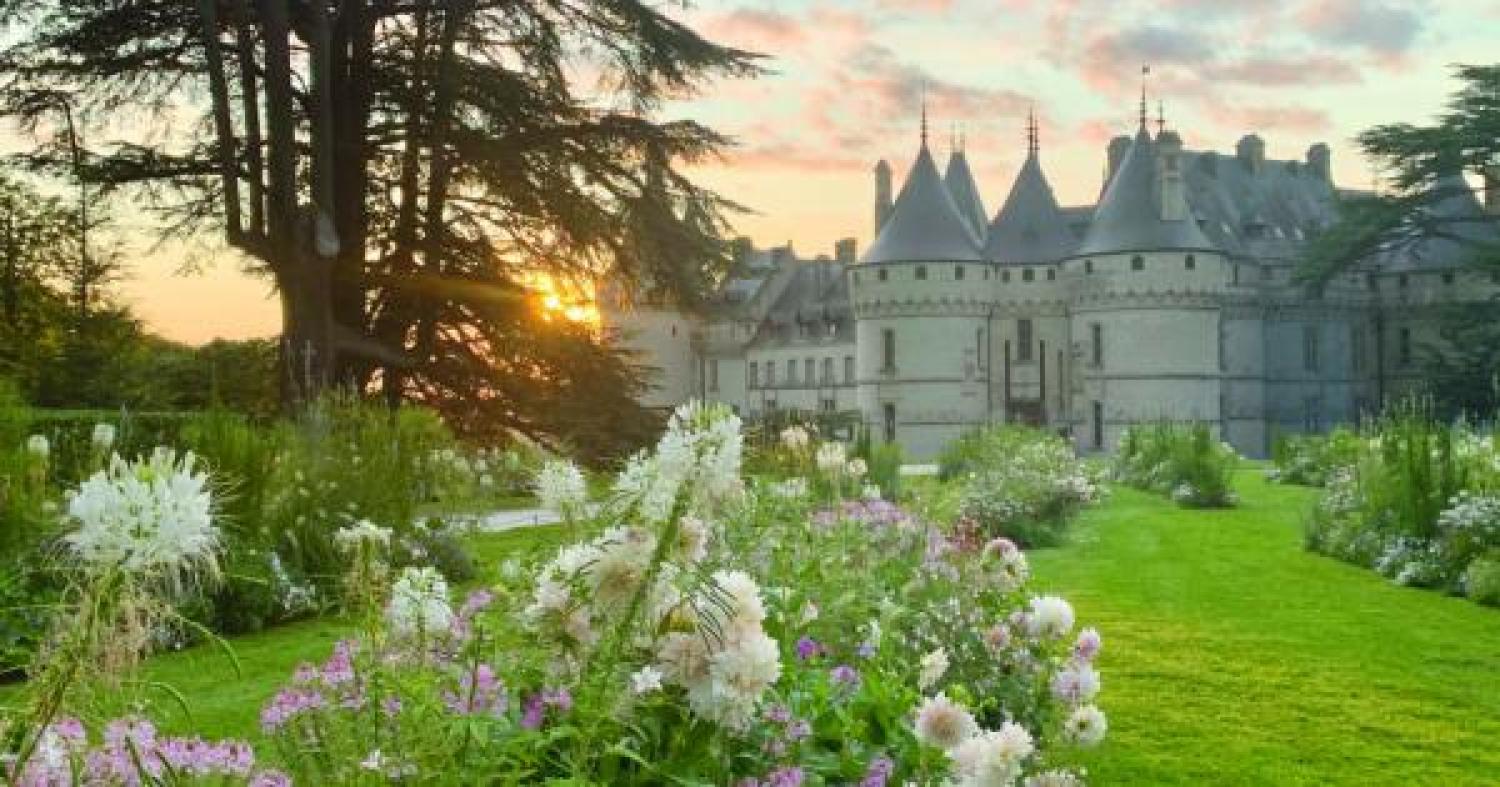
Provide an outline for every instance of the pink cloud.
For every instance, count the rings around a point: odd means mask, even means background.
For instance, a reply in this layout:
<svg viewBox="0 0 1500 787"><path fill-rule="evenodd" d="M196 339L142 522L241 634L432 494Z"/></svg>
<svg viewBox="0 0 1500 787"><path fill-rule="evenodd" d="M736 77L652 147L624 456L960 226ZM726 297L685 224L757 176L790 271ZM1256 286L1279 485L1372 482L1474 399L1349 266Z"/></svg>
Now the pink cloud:
<svg viewBox="0 0 1500 787"><path fill-rule="evenodd" d="M773 53L794 48L804 43L805 37L802 25L795 17L775 11L743 8L708 17L701 26L702 31L709 37L740 47Z"/></svg>

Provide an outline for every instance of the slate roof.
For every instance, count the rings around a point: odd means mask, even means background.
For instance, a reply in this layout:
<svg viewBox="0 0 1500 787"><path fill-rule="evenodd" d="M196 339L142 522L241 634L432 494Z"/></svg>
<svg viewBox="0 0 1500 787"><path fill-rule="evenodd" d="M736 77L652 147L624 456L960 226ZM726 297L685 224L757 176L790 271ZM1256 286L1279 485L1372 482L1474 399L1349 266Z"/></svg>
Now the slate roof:
<svg viewBox="0 0 1500 787"><path fill-rule="evenodd" d="M944 176L944 182L960 214L965 220L976 238L982 242L985 238L988 219L976 182L962 149L957 149L950 156Z"/></svg>
<svg viewBox="0 0 1500 787"><path fill-rule="evenodd" d="M1412 238L1377 256L1376 261L1387 270L1416 270L1460 267L1470 262L1484 244L1500 244L1500 227L1485 211L1474 191L1460 173L1456 172L1438 180L1433 187L1437 200L1426 210L1440 222L1433 228L1443 234Z"/></svg>
<svg viewBox="0 0 1500 787"><path fill-rule="evenodd" d="M862 263L953 261L980 261L982 257L979 242L961 214L937 169L927 146L923 144L885 223L874 241L862 258Z"/></svg>
<svg viewBox="0 0 1500 787"><path fill-rule="evenodd" d="M1055 261L1071 255L1078 242L1043 172L1037 152L1032 151L1024 162L1005 202L988 228L985 255L990 260L1011 264L1032 264Z"/></svg>
<svg viewBox="0 0 1500 787"><path fill-rule="evenodd" d="M1076 255L1165 250L1213 250L1214 246L1192 217L1183 220L1169 221L1160 217L1156 172L1157 146L1143 126L1139 131L1105 190L1083 242L1076 251Z"/></svg>

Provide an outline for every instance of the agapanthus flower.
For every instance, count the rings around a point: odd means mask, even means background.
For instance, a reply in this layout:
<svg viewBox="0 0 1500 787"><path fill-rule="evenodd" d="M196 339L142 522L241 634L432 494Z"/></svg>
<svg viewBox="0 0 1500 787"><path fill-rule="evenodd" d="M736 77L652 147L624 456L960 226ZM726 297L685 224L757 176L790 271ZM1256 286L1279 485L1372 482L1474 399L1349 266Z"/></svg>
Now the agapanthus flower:
<svg viewBox="0 0 1500 787"><path fill-rule="evenodd" d="M1098 672L1088 663L1075 660L1070 662L1054 675L1051 686L1054 695L1067 703L1076 705L1092 701L1100 690L1101 682Z"/></svg>
<svg viewBox="0 0 1500 787"><path fill-rule="evenodd" d="M1074 645L1074 654L1076 658L1083 661L1090 662L1096 657L1102 646L1102 638L1097 629L1091 627L1081 630Z"/></svg>
<svg viewBox="0 0 1500 787"><path fill-rule="evenodd" d="M536 477L535 490L541 506L569 519L575 518L583 513L587 498L587 486L585 477L576 464L567 460L548 460L542 466Z"/></svg>
<svg viewBox="0 0 1500 787"><path fill-rule="evenodd" d="M147 459L128 462L114 455L107 468L96 473L81 484L68 502L68 514L78 527L63 538L85 565L95 571L118 568L137 574L166 574L175 579L180 573L195 571L214 575L217 571L215 557L219 544L219 531L213 522L213 505L207 474L195 471L195 455L158 447Z"/></svg>
<svg viewBox="0 0 1500 787"><path fill-rule="evenodd" d="M918 740L925 744L948 751L953 750L978 732L978 726L970 711L941 694L926 699L916 712L914 731Z"/></svg>
<svg viewBox="0 0 1500 787"><path fill-rule="evenodd" d="M1070 603L1056 596L1042 596L1031 599L1028 619L1028 633L1036 637L1058 639L1070 633L1074 625L1074 613Z"/></svg>
<svg viewBox="0 0 1500 787"><path fill-rule="evenodd" d="M1088 747L1096 745L1103 740L1107 732L1107 721L1104 713L1094 705L1083 705L1074 709L1064 723L1064 730L1067 738L1081 746Z"/></svg>
<svg viewBox="0 0 1500 787"><path fill-rule="evenodd" d="M454 614L449 603L447 582L437 570L429 567L407 567L394 583L386 615L393 634L399 638L407 638L419 636L441 636L448 632L454 620Z"/></svg>
<svg viewBox="0 0 1500 787"><path fill-rule="evenodd" d="M1022 775L1025 760L1034 752L1035 746L1031 735L1021 726L1013 722L1005 722L999 730L982 732L961 743L952 753L959 784L980 787L1011 785Z"/></svg>

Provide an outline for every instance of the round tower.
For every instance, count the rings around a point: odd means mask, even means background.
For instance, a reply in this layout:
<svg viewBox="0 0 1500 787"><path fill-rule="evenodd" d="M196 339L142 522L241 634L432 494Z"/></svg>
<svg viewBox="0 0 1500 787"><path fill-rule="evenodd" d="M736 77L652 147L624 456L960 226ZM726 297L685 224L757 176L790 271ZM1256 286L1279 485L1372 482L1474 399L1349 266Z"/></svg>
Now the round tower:
<svg viewBox="0 0 1500 787"><path fill-rule="evenodd" d="M1063 268L1072 296L1071 330L1075 374L1072 405L1075 442L1084 451L1112 450L1127 426L1167 417L1208 422L1218 427L1223 419L1225 333L1221 309L1233 270L1225 255L1204 235L1186 199L1181 140L1173 131L1162 131L1154 140L1147 130L1142 111L1142 124L1114 169L1084 239Z"/></svg>
<svg viewBox="0 0 1500 787"><path fill-rule="evenodd" d="M947 443L987 418L986 319L991 306L986 290L989 274L977 236L962 214L927 148L925 133L919 153L881 229L865 255L847 272L856 326L856 362L860 408L876 439L899 442L913 459L934 457Z"/></svg>

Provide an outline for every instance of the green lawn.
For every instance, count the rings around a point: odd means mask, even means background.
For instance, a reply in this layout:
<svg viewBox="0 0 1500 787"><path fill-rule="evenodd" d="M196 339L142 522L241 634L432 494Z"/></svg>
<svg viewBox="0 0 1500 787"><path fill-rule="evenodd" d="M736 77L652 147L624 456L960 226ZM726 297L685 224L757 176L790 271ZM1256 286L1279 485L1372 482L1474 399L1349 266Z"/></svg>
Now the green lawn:
<svg viewBox="0 0 1500 787"><path fill-rule="evenodd" d="M1134 490L1116 489L1108 503L1084 514L1067 547L1035 553L1032 562L1039 586L1060 592L1075 603L1080 620L1099 627L1104 636L1102 704L1110 714L1110 739L1089 758L1092 781L1101 784L1375 784L1494 785L1500 778L1500 612L1426 591L1395 587L1373 572L1307 553L1301 547L1301 522L1316 492L1267 484L1248 469L1237 479L1243 505L1228 511L1194 512Z"/></svg>
<svg viewBox="0 0 1500 787"><path fill-rule="evenodd" d="M1082 515L1068 546L1031 555L1038 586L1073 600L1081 622L1099 627L1105 639L1102 704L1110 715L1111 736L1088 760L1095 784L1403 784L1480 785L1500 780L1500 612L1425 591L1396 588L1371 572L1306 553L1300 543L1301 517L1316 495L1309 490L1267 485L1252 470L1240 474L1241 508L1197 513L1129 489L1116 489L1107 503ZM233 641L246 672L238 678L221 655L203 648L153 659L148 676L170 684L192 700L192 721L169 711L165 727L217 736L252 734L262 703L299 662L322 659L348 624L316 620ZM552 549L563 536L556 527L476 537L475 554L491 577L506 557L528 550Z"/></svg>

